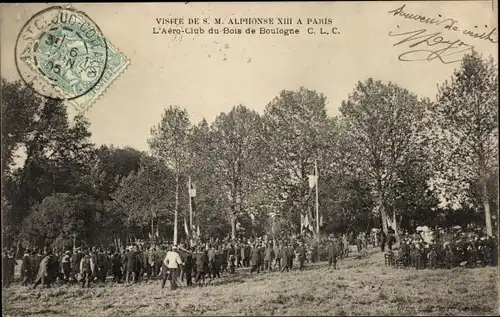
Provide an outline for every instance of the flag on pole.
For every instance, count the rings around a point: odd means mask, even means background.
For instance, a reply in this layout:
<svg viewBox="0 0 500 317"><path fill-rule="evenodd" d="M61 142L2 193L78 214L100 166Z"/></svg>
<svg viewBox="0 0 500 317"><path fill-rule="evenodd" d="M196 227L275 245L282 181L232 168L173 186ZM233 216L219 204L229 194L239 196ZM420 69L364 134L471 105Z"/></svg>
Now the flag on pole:
<svg viewBox="0 0 500 317"><path fill-rule="evenodd" d="M189 197L190 195L191 208L190 225L192 226L191 230L194 232L196 228L195 229L195 225L196 221L194 220L196 217L196 205L195 201L196 193L196 189L194 183L190 182Z"/></svg>
<svg viewBox="0 0 500 317"><path fill-rule="evenodd" d="M185 215L184 220L184 229L187 237L191 236L189 234L189 230L186 217Z"/></svg>
<svg viewBox="0 0 500 317"><path fill-rule="evenodd" d="M314 167L311 167L308 175L309 179L309 187L311 190L316 186L318 179L318 175L316 175L316 172Z"/></svg>

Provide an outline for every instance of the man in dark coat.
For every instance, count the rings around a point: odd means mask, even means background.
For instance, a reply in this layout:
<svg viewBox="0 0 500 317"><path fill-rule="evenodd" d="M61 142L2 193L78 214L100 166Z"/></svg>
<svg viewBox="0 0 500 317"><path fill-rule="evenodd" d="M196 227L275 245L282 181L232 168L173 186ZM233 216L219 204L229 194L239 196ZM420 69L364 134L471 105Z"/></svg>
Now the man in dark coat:
<svg viewBox="0 0 500 317"><path fill-rule="evenodd" d="M210 276L211 278L215 278L216 273L215 268L215 260L216 252L215 248L211 245L209 245L207 252L209 267Z"/></svg>
<svg viewBox="0 0 500 317"><path fill-rule="evenodd" d="M290 271L289 260L289 250L287 246L284 246L281 251L280 256L281 254L281 263L282 267L281 272L284 272L285 270L288 272Z"/></svg>
<svg viewBox="0 0 500 317"><path fill-rule="evenodd" d="M250 273L253 273L255 271L257 271L257 273L260 273L260 250L257 244L255 244L251 250L250 257L250 263L252 267L250 271Z"/></svg>
<svg viewBox="0 0 500 317"><path fill-rule="evenodd" d="M242 258L241 254L242 250L240 243L236 243L235 248L235 257L236 267L240 268L241 266L242 268Z"/></svg>
<svg viewBox="0 0 500 317"><path fill-rule="evenodd" d="M71 268L71 251L67 250L62 256L61 261L61 266L63 274L63 277L64 283L68 283L70 278Z"/></svg>
<svg viewBox="0 0 500 317"><path fill-rule="evenodd" d="M154 247L152 245L148 253L148 257L147 262L149 267L147 271L148 275L148 279L150 279L154 276L154 272L156 259L156 251Z"/></svg>
<svg viewBox="0 0 500 317"><path fill-rule="evenodd" d="M199 286L200 284L200 280L205 281L205 275L207 272L205 271L206 263L208 262L208 258L205 252L204 251L202 246L200 246L198 250L199 251L194 254L195 259L196 271L196 276L195 281Z"/></svg>
<svg viewBox="0 0 500 317"><path fill-rule="evenodd" d="M387 237L384 231L382 230L380 230L380 243L381 251L384 252L385 250L385 246L387 238Z"/></svg>
<svg viewBox="0 0 500 317"><path fill-rule="evenodd" d="M82 288L87 288L89 287L89 283L91 279L93 274L92 272L92 268L95 264L92 261L91 255L90 255L88 251L85 251L83 256L80 262L79 269L81 276L81 282Z"/></svg>
<svg viewBox="0 0 500 317"><path fill-rule="evenodd" d="M160 246L158 251L157 252L155 260L155 275L158 276L162 267L162 264L166 256L166 253L164 245Z"/></svg>
<svg viewBox="0 0 500 317"><path fill-rule="evenodd" d="M99 259L97 249L96 247L92 247L90 255L93 264L92 271L91 281L93 281L96 277L98 280L100 275L99 264Z"/></svg>
<svg viewBox="0 0 500 317"><path fill-rule="evenodd" d="M138 253L136 248L134 245L127 253L127 269L126 282L127 284L131 280L132 283L136 283L137 279L137 275L138 263L139 259L138 258Z"/></svg>
<svg viewBox="0 0 500 317"><path fill-rule="evenodd" d="M213 275L213 278L217 277L220 278L221 276L220 274L223 268L224 258L223 249L222 251L220 247L217 247L216 250L215 254L214 267L214 271L215 275Z"/></svg>
<svg viewBox="0 0 500 317"><path fill-rule="evenodd" d="M142 276L146 275L149 279L151 275L150 270L151 266L149 261L150 259L150 255L151 251L145 245L145 248L142 254L143 256L143 266L142 271L140 275ZM181 276L182 278L182 275Z"/></svg>
<svg viewBox="0 0 500 317"><path fill-rule="evenodd" d="M42 254L40 249L37 249L37 253L34 258L34 264L33 269L34 267L34 272L38 272L39 268L39 266L41 262L44 257Z"/></svg>
<svg viewBox="0 0 500 317"><path fill-rule="evenodd" d="M49 287L53 282L54 284L59 276L60 276L61 272L59 256L58 258L53 252L49 258L49 262L47 272L48 273L47 278L48 283Z"/></svg>
<svg viewBox="0 0 500 317"><path fill-rule="evenodd" d="M272 270L272 265L275 255L274 249L272 248L270 242L267 246L267 247L264 252L264 260L265 270L267 270L269 272L273 271Z"/></svg>
<svg viewBox="0 0 500 317"><path fill-rule="evenodd" d="M299 263L299 270L303 270L307 252L303 242L300 242L297 252Z"/></svg>
<svg viewBox="0 0 500 317"><path fill-rule="evenodd" d="M190 248L189 250L186 250L185 256L185 260L183 260L184 264L183 265L184 273L186 280L186 285L188 286L192 286L192 277L194 266L194 260L193 256L194 248Z"/></svg>
<svg viewBox="0 0 500 317"><path fill-rule="evenodd" d="M80 274L80 262L84 255L80 248L77 248L75 253L71 255L71 273L73 281L75 278L76 280L76 276L79 272Z"/></svg>
<svg viewBox="0 0 500 317"><path fill-rule="evenodd" d="M293 267L293 259L294 261L295 253L293 247L291 243L290 242L287 248L288 249L287 254L288 256L287 263L288 264L290 271Z"/></svg>
<svg viewBox="0 0 500 317"><path fill-rule="evenodd" d="M111 264L113 277L113 281L116 283L120 282L122 278L122 269L123 265L120 253L117 251L115 251L111 259Z"/></svg>
<svg viewBox="0 0 500 317"><path fill-rule="evenodd" d="M281 255L282 249L281 244L278 244L278 242L274 248L275 264L275 268L278 268L276 269L281 270Z"/></svg>
<svg viewBox="0 0 500 317"><path fill-rule="evenodd" d="M248 244L243 248L245 249L244 254L245 252L245 267L250 267L250 259L252 247L250 244Z"/></svg>
<svg viewBox="0 0 500 317"><path fill-rule="evenodd" d="M14 252L10 250L6 256L5 262L6 260L5 267L3 270L2 274L4 277L4 284L3 286L8 288L13 281L14 279L14 273L17 262L14 256Z"/></svg>
<svg viewBox="0 0 500 317"><path fill-rule="evenodd" d="M242 267L247 267L246 262L248 256L247 255L247 246L244 244L240 246L240 255Z"/></svg>
<svg viewBox="0 0 500 317"><path fill-rule="evenodd" d="M43 257L38 267L39 267L37 276L34 283L33 288L34 290L39 284L45 285L50 286L51 282L51 277L49 271L50 267L50 263L52 255L50 250L49 249L45 257Z"/></svg>
<svg viewBox="0 0 500 317"><path fill-rule="evenodd" d="M337 260L338 254L337 245L336 241L334 241L330 240L328 244L328 255L329 269L333 263L334 269L337 269Z"/></svg>
<svg viewBox="0 0 500 317"><path fill-rule="evenodd" d="M123 249L120 256L122 263L122 281L125 282L127 278L128 272L127 267L128 269L128 259L127 254L128 250Z"/></svg>
<svg viewBox="0 0 500 317"><path fill-rule="evenodd" d="M26 251L22 259L21 270L22 286L27 286L29 281L30 284L32 282L33 274L32 265L32 261L29 254L29 250L26 250Z"/></svg>

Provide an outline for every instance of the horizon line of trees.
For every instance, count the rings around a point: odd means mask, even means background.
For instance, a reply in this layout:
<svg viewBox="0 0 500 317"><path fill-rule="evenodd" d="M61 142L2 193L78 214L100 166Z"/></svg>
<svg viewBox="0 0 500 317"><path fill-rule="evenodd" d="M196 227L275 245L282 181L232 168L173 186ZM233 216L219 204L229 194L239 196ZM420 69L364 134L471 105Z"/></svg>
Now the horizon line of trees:
<svg viewBox="0 0 500 317"><path fill-rule="evenodd" d="M151 128L147 151L103 145L98 147L90 141L89 122L80 114L70 121L64 103L44 99L19 82L9 82L2 77L2 237L5 244L70 247L74 242L101 245L127 241L133 237L145 239L152 236L188 238L194 235L194 228L189 226L189 194L187 184L190 177L196 188L194 215L195 221L204 237L246 236L270 234L276 237L300 232L301 217L314 202L305 199L309 192L308 174L317 159L319 172L319 207L323 220L322 233L362 231L375 227L410 230L420 224L461 225L471 222L482 224L490 236L499 223L491 211L498 210L498 74L495 62L474 52L465 57L450 79L439 85L436 100L421 98L402 86L370 78L357 84L340 106L340 116L327 116L325 95L303 87L296 91L284 90L267 104L262 115L242 105L235 106L227 113L221 112L210 125L206 120L192 123L186 110L173 105L165 109L158 123ZM15 152L25 150L26 158L22 166L13 167Z"/></svg>

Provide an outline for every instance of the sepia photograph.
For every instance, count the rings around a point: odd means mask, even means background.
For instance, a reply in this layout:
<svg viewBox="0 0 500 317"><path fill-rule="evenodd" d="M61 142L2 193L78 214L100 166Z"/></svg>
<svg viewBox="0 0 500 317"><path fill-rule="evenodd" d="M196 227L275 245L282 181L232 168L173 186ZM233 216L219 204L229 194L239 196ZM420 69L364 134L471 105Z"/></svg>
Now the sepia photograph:
<svg viewBox="0 0 500 317"><path fill-rule="evenodd" d="M499 272L498 9L496 0L405 1L61 3L0 3L0 31L2 316L230 316L461 315L485 316L500 315Z"/></svg>

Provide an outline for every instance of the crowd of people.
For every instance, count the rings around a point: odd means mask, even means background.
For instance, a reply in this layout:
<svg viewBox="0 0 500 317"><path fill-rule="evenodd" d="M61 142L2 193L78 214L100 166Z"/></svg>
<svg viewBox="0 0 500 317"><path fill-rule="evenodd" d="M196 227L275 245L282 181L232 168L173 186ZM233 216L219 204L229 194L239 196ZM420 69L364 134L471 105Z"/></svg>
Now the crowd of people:
<svg viewBox="0 0 500 317"><path fill-rule="evenodd" d="M400 241L399 246L395 251L390 247L385 256L386 265L389 265L401 268L412 268L417 270L427 268L431 269L446 268L450 269L459 266L463 267L496 266L498 258L496 239L485 234L482 229L474 226L470 226L465 229L459 226L451 228L436 228L433 230L428 229L411 233L405 232L399 237Z"/></svg>
<svg viewBox="0 0 500 317"><path fill-rule="evenodd" d="M168 243L159 245L144 243L135 243L120 251L96 247L88 248L76 248L62 253L46 248L43 253L39 250L25 251L20 263L21 283L24 287L30 285L35 288L41 285L49 287L54 284L79 284L86 289L92 283L104 283L109 280L118 283L127 283L134 284L142 280L161 279L161 288L165 286L166 281L170 280L170 288L175 289L179 282L185 282L186 286L203 285L209 280L219 278L226 273L234 274L237 268L247 268L250 274L255 274L274 271L290 272L296 259L298 263L298 269L303 271L304 263L313 261L313 254L318 251L299 240L279 241L275 243L267 242L262 237L251 241L218 241L191 247ZM344 242L340 239L328 239L326 249L330 266L337 267L337 259L345 257ZM2 253L2 268L4 272L3 286L8 288L14 279L14 269L17 262L12 251Z"/></svg>
<svg viewBox="0 0 500 317"><path fill-rule="evenodd" d="M399 237L398 248L393 248L397 241L393 231L386 235L380 230L323 237L320 244L310 243L301 236L279 241L269 241L264 238L248 240L218 240L193 246L138 242L134 243L123 249L98 247L82 248L60 252L46 248L42 250L25 250L20 262L21 285L32 287L71 284L78 284L87 289L91 284L114 283L134 284L144 280L159 280L162 289L169 280L171 289L176 289L181 282L188 287L204 285L227 274L235 274L238 268L247 270L250 275L274 271L289 272L294 268L294 260L298 262L297 270L304 270L304 263L327 259L329 268L337 269L338 260L343 259L349 256L351 245L355 245L359 257L366 256L367 246L380 247L385 254L386 265L401 267L411 267L416 269L445 267L450 268L464 263L468 266L496 265L496 244L491 237L486 236L476 229L462 230L437 229L431 232L402 233ZM14 273L17 263L14 251L2 252L3 287L9 287L14 280Z"/></svg>

